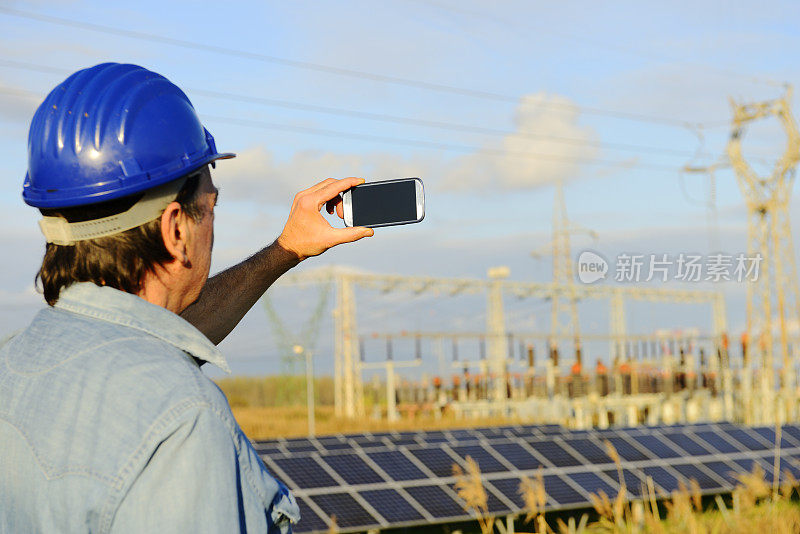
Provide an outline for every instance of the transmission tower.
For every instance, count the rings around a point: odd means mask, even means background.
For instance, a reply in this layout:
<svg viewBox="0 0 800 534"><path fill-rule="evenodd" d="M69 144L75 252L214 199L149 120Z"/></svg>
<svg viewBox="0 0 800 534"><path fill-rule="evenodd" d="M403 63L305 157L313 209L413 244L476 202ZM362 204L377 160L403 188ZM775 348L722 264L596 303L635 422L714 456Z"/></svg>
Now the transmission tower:
<svg viewBox="0 0 800 534"><path fill-rule="evenodd" d="M563 188L563 182L559 180L556 186L554 199L552 241L553 283L563 289L552 296L551 309L551 334L550 349L556 351L558 340L571 337L573 341L577 359L580 359L581 343L577 307L577 294L575 280L575 273L571 250L570 235L577 232L586 232L596 239L595 233L570 223L567 214Z"/></svg>
<svg viewBox="0 0 800 534"><path fill-rule="evenodd" d="M292 375L296 370L295 366L298 360L295 347L300 346L309 351L314 351L317 343L321 320L326 310L330 292L330 283L320 285L317 303L310 317L299 333L293 332L287 327L274 307L267 294L262 297L262 302L278 346L283 363L288 367L287 371Z"/></svg>
<svg viewBox="0 0 800 534"><path fill-rule="evenodd" d="M748 208L748 255L761 255L761 261L757 279L747 283L746 333L751 345L751 352L760 351L762 357L763 387L771 394L774 390L774 359L775 351L774 338L776 326L779 343L777 351L783 362L784 388L791 389L793 378L789 332L789 327L797 328L800 317L800 299L789 215L789 202L797 163L800 158L800 134L790 109L792 90L789 86L784 96L774 100L741 104L731 100L733 111L732 133L726 150ZM741 143L747 125L753 121L774 116L783 127L787 136L786 151L776 162L771 175L766 177L759 176L743 157Z"/></svg>

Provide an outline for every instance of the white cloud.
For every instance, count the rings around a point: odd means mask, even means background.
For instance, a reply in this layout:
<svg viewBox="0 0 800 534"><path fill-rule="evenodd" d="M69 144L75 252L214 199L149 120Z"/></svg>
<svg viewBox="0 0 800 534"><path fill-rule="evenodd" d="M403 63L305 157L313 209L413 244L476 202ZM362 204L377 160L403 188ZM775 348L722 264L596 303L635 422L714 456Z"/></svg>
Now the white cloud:
<svg viewBox="0 0 800 534"><path fill-rule="evenodd" d="M566 97L541 92L522 97L515 115L515 133L506 136L498 147L487 145L487 149L500 151L499 156L474 154L461 159L445 181L447 189L458 190L491 189L516 190L532 188L554 183L560 180L570 180L577 176L581 160L591 159L597 155L597 149L590 145L594 137L593 129L578 125L579 108Z"/></svg>
<svg viewBox="0 0 800 534"><path fill-rule="evenodd" d="M577 177L581 161L596 157L597 149L590 145L596 133L590 128L578 125L579 111L574 103L562 96L537 93L522 98L514 116L515 132L503 138L498 145L484 145L488 153L469 154L453 158L412 156L407 159L391 153L340 154L318 151L303 151L295 153L289 160L280 161L264 146L253 146L241 152L236 159L229 162L221 162L215 174L216 181L223 186L225 198L286 206L295 193L329 177L359 176L372 180L414 176L422 177L428 184L446 191L471 192L529 189Z"/></svg>

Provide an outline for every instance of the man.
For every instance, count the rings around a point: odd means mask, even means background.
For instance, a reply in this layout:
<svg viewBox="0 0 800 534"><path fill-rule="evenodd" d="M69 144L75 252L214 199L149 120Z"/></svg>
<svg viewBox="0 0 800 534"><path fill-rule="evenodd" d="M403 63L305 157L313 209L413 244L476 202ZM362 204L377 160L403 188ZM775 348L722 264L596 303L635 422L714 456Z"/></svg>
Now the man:
<svg viewBox="0 0 800 534"><path fill-rule="evenodd" d="M212 135L204 129L186 95L166 78L137 66L106 63L76 72L51 92L34 115L29 135L29 169L23 188L24 200L44 214L40 225L48 243L38 276L48 307L37 314L30 326L0 347L0 532L289 532L300 513L289 491L269 474L233 418L225 396L199 369L205 362L229 370L216 346L278 277L299 262L330 247L372 235L367 228L333 229L319 212L323 205L341 215L339 193L363 181L358 179L326 180L296 195L286 225L274 243L242 263L208 280L213 240L214 205L218 195L208 166L235 155L218 153Z"/></svg>

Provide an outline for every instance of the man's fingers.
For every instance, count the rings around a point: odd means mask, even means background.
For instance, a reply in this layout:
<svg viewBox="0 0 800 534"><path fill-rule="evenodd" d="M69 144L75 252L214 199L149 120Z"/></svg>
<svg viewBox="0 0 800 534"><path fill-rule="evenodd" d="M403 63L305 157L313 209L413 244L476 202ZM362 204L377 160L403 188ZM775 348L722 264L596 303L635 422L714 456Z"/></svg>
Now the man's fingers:
<svg viewBox="0 0 800 534"><path fill-rule="evenodd" d="M336 182L337 180L333 178L328 178L310 187L302 192L312 193L321 189L333 182Z"/></svg>
<svg viewBox="0 0 800 534"><path fill-rule="evenodd" d="M342 208L341 206L343 202L341 196L337 195L337 196L330 200L326 202L326 209L329 214L333 214L335 209L341 218L344 216L339 213L342 213Z"/></svg>
<svg viewBox="0 0 800 534"><path fill-rule="evenodd" d="M332 199L336 196L350 188L365 182L363 178L350 177L334 181L323 186L314 192L319 207L321 208L324 203Z"/></svg>
<svg viewBox="0 0 800 534"><path fill-rule="evenodd" d="M374 235L374 231L372 228L362 227L352 227L350 228L334 229L334 241L331 246L334 246L340 244L352 242L359 240L366 237L370 237Z"/></svg>

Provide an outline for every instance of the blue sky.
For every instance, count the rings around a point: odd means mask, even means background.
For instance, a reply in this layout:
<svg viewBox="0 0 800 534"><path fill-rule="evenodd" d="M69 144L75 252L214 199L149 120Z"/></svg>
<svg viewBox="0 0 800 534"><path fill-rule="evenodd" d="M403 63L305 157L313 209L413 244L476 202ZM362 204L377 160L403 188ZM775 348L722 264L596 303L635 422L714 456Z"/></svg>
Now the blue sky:
<svg viewBox="0 0 800 534"><path fill-rule="evenodd" d="M549 259L534 260L529 253L549 243L554 180L564 179L570 218L598 233L598 242L576 237L575 250L588 246L612 258L621 251L648 253L709 252L706 209L689 199L703 200L705 177L687 175L682 188L679 169L688 162L707 165L721 157L729 132L730 98L753 100L779 96L784 82L798 84L799 6L793 2L740 3L722 2L455 2L451 0L391 0L384 2L242 2L225 4L198 2L0 2L0 169L4 178L0 194L0 245L9 252L0 256L0 331L23 327L41 304L31 285L44 243L36 228L37 213L21 203L20 190L26 166L26 127L39 100L71 71L105 61L134 62L166 75L187 92L221 150L239 152L237 160L221 162L214 177L222 187L213 270L224 268L272 241L282 228L292 194L326 177L361 176L371 180L420 175L427 187L427 215L423 224L381 230L370 241L333 250L301 267L347 265L374 272L482 278L490 265L510 265L513 279L549 281ZM236 372L267 373L275 370L276 348L265 332L266 315L256 308L223 346ZM745 250L745 208L733 174L725 169L718 172L719 250L734 254ZM365 294L364 315L395 305L391 326L411 324L420 306L442 308L436 325L446 328L482 322L482 309L466 319L446 303L388 304ZM707 312L650 313L628 318L639 330L696 325L708 329ZM780 127L767 123L748 132L744 149L754 157L770 158L783 151ZM744 324L742 285L721 283L729 302L728 320L734 329ZM547 305L537 304L517 313L545 329ZM601 309L586 312L585 322L602 329L606 320ZM302 324L303 314L286 303L282 309L290 324ZM319 370L330 370L330 359L320 355ZM422 121L444 123L446 127L423 126ZM702 146L695 125L703 124Z"/></svg>

